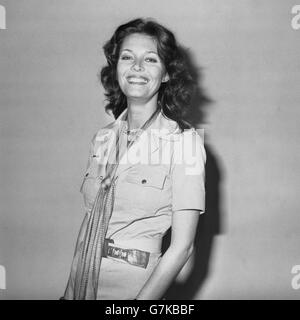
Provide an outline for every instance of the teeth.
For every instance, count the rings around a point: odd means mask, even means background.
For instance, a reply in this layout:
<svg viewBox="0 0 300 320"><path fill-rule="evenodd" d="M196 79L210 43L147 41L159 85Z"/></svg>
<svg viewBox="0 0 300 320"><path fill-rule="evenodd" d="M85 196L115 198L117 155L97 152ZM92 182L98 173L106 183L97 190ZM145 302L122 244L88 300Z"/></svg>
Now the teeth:
<svg viewBox="0 0 300 320"><path fill-rule="evenodd" d="M148 80L146 79L133 77L129 77L128 80L129 84L130 83L145 84L148 83Z"/></svg>

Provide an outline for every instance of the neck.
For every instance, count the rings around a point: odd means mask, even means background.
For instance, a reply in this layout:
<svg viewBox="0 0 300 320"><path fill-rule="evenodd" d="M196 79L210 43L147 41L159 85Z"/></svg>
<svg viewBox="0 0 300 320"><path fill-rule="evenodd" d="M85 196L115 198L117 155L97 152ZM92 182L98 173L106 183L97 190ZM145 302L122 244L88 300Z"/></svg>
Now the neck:
<svg viewBox="0 0 300 320"><path fill-rule="evenodd" d="M132 101L128 102L128 103L127 110L128 108L127 116L128 130L137 129L141 127L151 116L155 111L157 108L157 99L154 100L156 101L150 101L146 103L141 103Z"/></svg>

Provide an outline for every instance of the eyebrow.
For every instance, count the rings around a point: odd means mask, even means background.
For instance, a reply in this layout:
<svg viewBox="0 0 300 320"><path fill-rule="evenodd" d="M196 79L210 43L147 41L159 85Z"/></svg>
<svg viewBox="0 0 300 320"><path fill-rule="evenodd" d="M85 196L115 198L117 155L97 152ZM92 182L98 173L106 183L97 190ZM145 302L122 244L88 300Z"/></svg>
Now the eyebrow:
<svg viewBox="0 0 300 320"><path fill-rule="evenodd" d="M150 50L145 52L148 53L153 53L157 55L158 55L158 53L154 51ZM122 52L124 51L128 51L132 53L133 53L133 51L129 49L122 49L121 53Z"/></svg>

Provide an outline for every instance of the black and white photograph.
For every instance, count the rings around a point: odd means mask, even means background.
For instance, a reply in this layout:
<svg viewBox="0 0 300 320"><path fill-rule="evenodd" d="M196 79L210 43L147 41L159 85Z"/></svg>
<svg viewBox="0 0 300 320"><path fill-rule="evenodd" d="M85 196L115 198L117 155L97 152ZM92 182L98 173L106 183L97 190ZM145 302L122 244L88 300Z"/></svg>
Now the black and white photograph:
<svg viewBox="0 0 300 320"><path fill-rule="evenodd" d="M136 317L142 310L133 308L128 315L117 303L121 300L151 300L160 302L210 300L300 300L300 204L298 197L300 186L300 2L295 0L165 0L86 0L0 0L0 300L81 300L116 301L105 313ZM184 309L174 304L163 310L149 309L149 314L192 313L194 305L186 305Z"/></svg>

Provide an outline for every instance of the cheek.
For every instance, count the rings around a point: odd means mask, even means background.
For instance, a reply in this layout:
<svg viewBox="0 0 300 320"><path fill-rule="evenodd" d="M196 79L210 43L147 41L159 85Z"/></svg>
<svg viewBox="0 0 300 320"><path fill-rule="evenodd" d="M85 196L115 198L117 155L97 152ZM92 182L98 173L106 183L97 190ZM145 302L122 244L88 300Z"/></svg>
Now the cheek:
<svg viewBox="0 0 300 320"><path fill-rule="evenodd" d="M120 86L122 86L122 83L123 85L125 81L124 76L125 71L126 73L126 68L123 67L125 66L117 66L117 80Z"/></svg>
<svg viewBox="0 0 300 320"><path fill-rule="evenodd" d="M154 81L161 82L162 79L164 74L163 70L161 68L157 67L158 68L153 68L151 71L152 78L156 80Z"/></svg>
<svg viewBox="0 0 300 320"><path fill-rule="evenodd" d="M130 64L129 63L125 63L121 61L122 62L118 62L116 70L117 70L117 75L122 76L124 73L125 72L130 68Z"/></svg>
<svg viewBox="0 0 300 320"><path fill-rule="evenodd" d="M116 71L117 75L117 79L119 80L121 78L122 74L122 68L123 70L122 66L118 65L117 66L117 71L116 69L117 73Z"/></svg>
<svg viewBox="0 0 300 320"><path fill-rule="evenodd" d="M161 85L162 79L162 74L159 72L154 72L156 73L152 73L152 82L156 87Z"/></svg>

